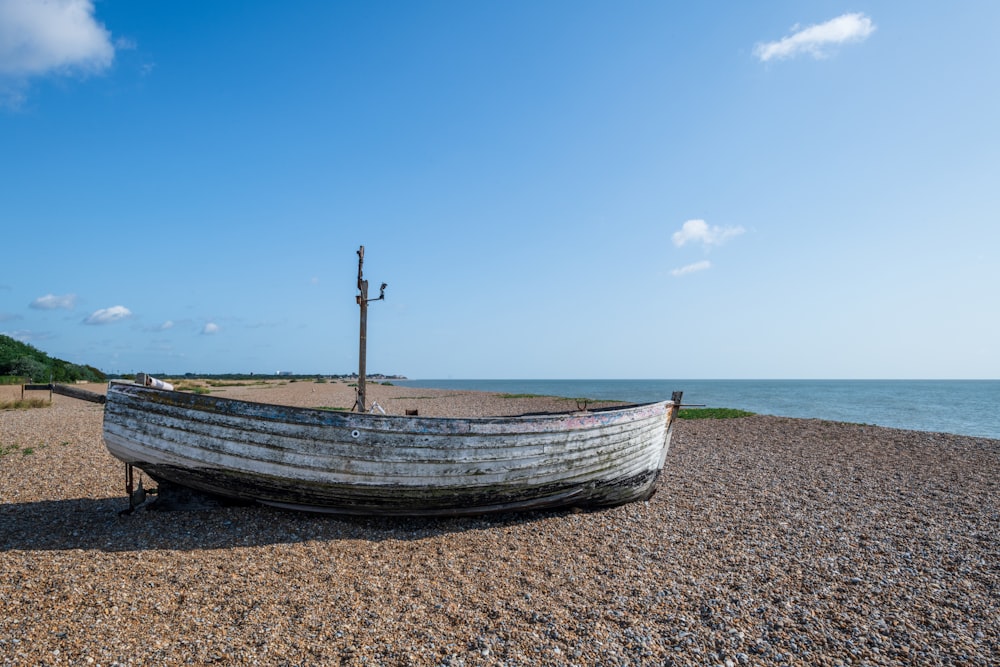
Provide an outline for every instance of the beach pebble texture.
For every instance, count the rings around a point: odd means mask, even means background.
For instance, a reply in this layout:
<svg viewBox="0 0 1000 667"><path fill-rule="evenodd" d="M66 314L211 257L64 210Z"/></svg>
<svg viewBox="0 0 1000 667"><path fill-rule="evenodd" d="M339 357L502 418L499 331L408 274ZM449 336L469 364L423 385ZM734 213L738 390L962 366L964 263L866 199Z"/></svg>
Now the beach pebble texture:
<svg viewBox="0 0 1000 667"><path fill-rule="evenodd" d="M124 465L107 454L101 439L102 406L55 395L51 407L0 411L0 665L841 665L996 665L1000 657L1000 441L813 420L758 416L731 420L679 420L657 491L651 500L594 512L562 511L447 519L367 519L305 514L255 506L172 512L138 511L124 517ZM576 407L556 399L370 385L368 395L393 415L415 408L422 415L491 415ZM355 390L342 382L274 382L211 388L214 395L313 407L351 407Z"/></svg>

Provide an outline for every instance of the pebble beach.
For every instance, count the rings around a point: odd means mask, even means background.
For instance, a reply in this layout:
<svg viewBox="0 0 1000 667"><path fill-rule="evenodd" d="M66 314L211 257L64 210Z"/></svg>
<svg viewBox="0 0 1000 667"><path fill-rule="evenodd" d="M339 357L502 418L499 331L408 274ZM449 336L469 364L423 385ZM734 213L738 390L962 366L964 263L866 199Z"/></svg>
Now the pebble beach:
<svg viewBox="0 0 1000 667"><path fill-rule="evenodd" d="M139 510L124 517L124 465L106 453L101 437L102 406L56 395L49 407L0 411L0 665L726 665L994 665L1000 663L1000 441L816 420L765 416L678 421L657 493L648 501L588 513L571 510L444 519L365 519L306 514L256 506L169 512ZM480 416L576 408L573 400L370 385L367 394L391 414ZM275 382L210 388L215 395L289 405L349 408L355 392L347 383ZM0 401L13 400L19 387L0 387Z"/></svg>

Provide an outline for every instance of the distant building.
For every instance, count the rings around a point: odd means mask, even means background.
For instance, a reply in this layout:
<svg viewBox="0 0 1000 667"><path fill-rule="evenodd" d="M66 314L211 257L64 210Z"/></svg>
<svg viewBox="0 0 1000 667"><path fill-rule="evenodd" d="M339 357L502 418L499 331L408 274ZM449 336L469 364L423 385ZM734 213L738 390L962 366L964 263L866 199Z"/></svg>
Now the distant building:
<svg viewBox="0 0 1000 667"><path fill-rule="evenodd" d="M293 375L293 372L289 371L278 371L277 370L276 375L281 376L289 376Z"/></svg>

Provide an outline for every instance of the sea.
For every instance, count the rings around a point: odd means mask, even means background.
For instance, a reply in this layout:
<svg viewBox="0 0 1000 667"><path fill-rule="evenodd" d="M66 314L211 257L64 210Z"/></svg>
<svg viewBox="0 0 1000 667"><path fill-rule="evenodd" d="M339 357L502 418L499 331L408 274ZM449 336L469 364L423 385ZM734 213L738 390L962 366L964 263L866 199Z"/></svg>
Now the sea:
<svg viewBox="0 0 1000 667"><path fill-rule="evenodd" d="M1000 380L537 380L426 379L422 380L393 380L394 384L416 387L543 395L642 402L669 399L673 391L683 391L683 404L742 409L760 414L818 419L1000 439Z"/></svg>

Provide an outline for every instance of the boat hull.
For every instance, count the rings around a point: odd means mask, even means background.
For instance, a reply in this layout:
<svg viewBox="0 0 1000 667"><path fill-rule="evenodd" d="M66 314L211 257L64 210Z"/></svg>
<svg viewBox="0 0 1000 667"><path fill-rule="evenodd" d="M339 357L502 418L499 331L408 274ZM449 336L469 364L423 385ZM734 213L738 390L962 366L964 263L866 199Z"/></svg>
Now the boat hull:
<svg viewBox="0 0 1000 667"><path fill-rule="evenodd" d="M594 507L617 505L650 496L667 453L675 407L671 401L585 412L473 419L370 415L263 404L114 383L108 389L104 420L104 441L111 454L156 479L218 495L303 510L364 515L458 515L571 506Z"/></svg>

